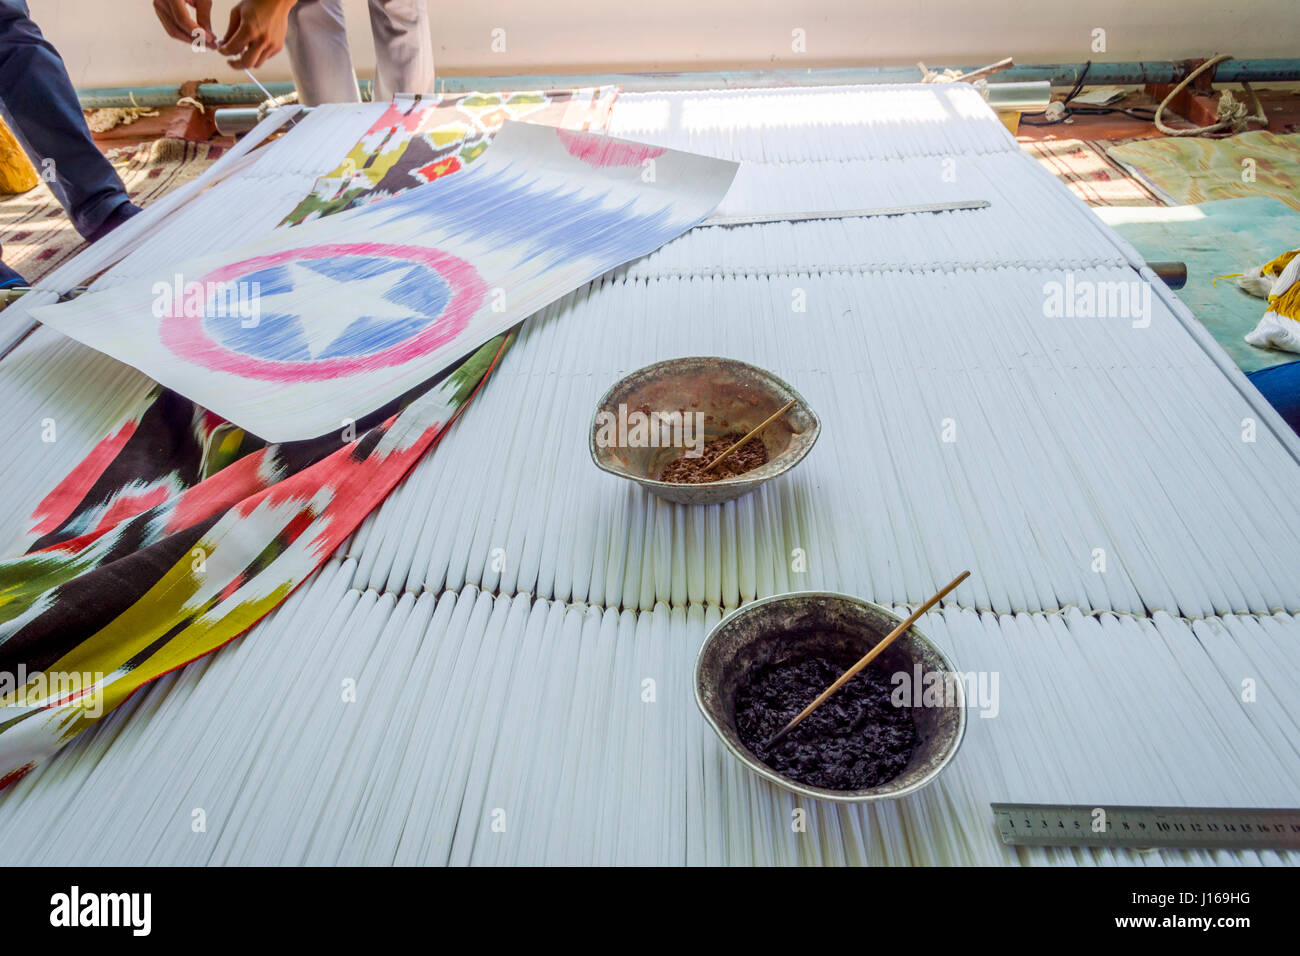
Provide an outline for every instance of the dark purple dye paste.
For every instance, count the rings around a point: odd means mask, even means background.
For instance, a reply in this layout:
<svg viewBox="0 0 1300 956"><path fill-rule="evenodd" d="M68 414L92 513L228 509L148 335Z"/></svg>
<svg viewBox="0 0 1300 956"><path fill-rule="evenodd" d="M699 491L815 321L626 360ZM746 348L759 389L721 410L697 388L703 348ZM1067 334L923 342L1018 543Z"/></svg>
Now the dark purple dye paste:
<svg viewBox="0 0 1300 956"><path fill-rule="evenodd" d="M872 665L860 672L769 750L764 744L854 663L813 656L777 662L755 671L739 688L736 699L736 725L740 738L753 754L774 770L798 782L827 789L854 790L873 787L893 779L906 768L916 744L915 727L908 708L894 706L890 700L892 689L888 673Z"/></svg>

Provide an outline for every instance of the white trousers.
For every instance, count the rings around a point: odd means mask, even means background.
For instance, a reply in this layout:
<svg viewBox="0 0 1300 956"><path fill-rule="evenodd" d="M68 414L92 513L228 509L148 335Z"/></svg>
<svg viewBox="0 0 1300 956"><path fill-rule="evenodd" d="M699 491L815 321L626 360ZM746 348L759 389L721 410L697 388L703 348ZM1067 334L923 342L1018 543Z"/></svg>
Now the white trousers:
<svg viewBox="0 0 1300 956"><path fill-rule="evenodd" d="M300 0L290 11L286 46L301 104L312 106L329 102L358 102L360 97L346 32L342 0ZM434 59L427 0L369 0L369 10L376 55L374 101L390 100L396 93L427 93L434 89Z"/></svg>

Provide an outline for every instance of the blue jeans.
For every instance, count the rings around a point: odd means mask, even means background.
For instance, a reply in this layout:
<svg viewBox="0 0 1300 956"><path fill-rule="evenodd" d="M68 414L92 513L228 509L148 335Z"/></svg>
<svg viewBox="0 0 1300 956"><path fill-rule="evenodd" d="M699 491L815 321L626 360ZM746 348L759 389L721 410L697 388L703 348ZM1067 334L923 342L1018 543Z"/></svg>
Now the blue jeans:
<svg viewBox="0 0 1300 956"><path fill-rule="evenodd" d="M25 0L0 0L0 114L82 236L92 235L129 198L115 170L94 143L63 61L29 16Z"/></svg>

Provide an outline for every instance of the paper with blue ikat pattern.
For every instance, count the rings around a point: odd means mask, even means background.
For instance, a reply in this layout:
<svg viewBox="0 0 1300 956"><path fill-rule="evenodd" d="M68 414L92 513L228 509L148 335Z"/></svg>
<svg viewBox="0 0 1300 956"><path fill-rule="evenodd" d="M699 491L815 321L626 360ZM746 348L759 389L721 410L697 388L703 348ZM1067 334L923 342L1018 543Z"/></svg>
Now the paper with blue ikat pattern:
<svg viewBox="0 0 1300 956"><path fill-rule="evenodd" d="M277 232L264 240L184 263L151 281L129 283L33 311L39 320L126 363L268 442L314 438L362 416L430 378L524 318L613 267L651 252L704 219L724 196L738 167L735 163L578 131L508 121L482 158L456 176L444 177L376 203Z"/></svg>

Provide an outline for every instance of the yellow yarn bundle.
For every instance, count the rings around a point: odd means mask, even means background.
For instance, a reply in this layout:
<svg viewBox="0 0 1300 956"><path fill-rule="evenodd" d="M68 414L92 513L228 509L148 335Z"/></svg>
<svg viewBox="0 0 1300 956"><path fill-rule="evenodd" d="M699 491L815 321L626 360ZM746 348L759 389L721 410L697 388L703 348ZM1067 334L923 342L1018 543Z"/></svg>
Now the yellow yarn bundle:
<svg viewBox="0 0 1300 956"><path fill-rule="evenodd" d="M0 118L0 194L16 194L25 192L35 187L39 182L39 175L5 123Z"/></svg>
<svg viewBox="0 0 1300 956"><path fill-rule="evenodd" d="M1269 306L1254 330L1245 336L1245 340L1255 347L1280 349L1300 353L1300 250L1292 250L1278 256L1237 280L1240 286L1253 294L1267 298Z"/></svg>

